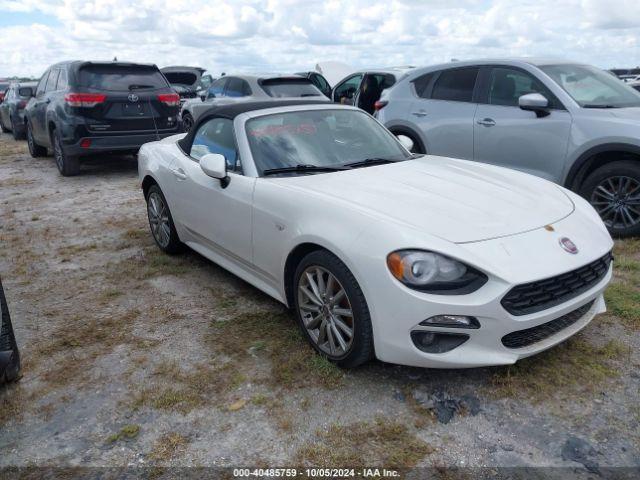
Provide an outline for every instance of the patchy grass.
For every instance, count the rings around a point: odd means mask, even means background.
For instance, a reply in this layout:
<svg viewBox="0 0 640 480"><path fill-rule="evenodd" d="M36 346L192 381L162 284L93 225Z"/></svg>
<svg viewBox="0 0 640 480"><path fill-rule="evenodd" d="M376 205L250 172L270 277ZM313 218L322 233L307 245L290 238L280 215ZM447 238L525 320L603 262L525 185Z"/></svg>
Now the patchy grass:
<svg viewBox="0 0 640 480"><path fill-rule="evenodd" d="M37 363L52 362L53 367L41 374L41 378L54 388L61 388L76 380L84 379L90 371L89 365L98 357L109 353L118 345L126 343L132 340L131 334L134 323L140 313L136 308L119 314L116 313L105 317L93 317L91 312L87 312L87 316L77 315L68 318L63 325L54 331L46 342L38 345L32 357Z"/></svg>
<svg viewBox="0 0 640 480"><path fill-rule="evenodd" d="M156 247L152 246L143 249L137 254L122 260L111 263L108 267L107 280L115 282L120 281L124 278L135 280L146 280L154 277L166 275L183 275L192 271L195 265L189 256L184 255L176 256L167 255Z"/></svg>
<svg viewBox="0 0 640 480"><path fill-rule="evenodd" d="M210 341L215 350L236 360L245 358L250 348L255 353L263 354L271 360L270 384L288 389L309 386L320 386L326 388L335 388L343 384L344 372L312 349L302 335L287 311L280 312L254 312L240 315L228 321L218 321L213 324Z"/></svg>
<svg viewBox="0 0 640 480"><path fill-rule="evenodd" d="M147 407L163 410L173 410L185 414L196 408L213 404L217 406L222 406L228 393L234 390L247 380L245 375L234 366L229 363L222 365L198 364L187 372L181 371L178 365L172 362L161 362L154 371L152 375L161 377L162 385L153 385L142 389L133 395L132 407L136 409ZM172 386L165 386L168 382Z"/></svg>
<svg viewBox="0 0 640 480"><path fill-rule="evenodd" d="M635 330L640 330L640 290L627 283L617 282L613 282L608 288L605 293L605 298L608 310L619 318L627 326Z"/></svg>
<svg viewBox="0 0 640 480"><path fill-rule="evenodd" d="M299 463L305 466L312 466L333 468L348 467L352 468L369 467L411 468L415 466L426 456L434 452L434 448L411 433L404 424L379 417L373 423L365 422L359 422L347 425L332 425L326 430L317 430L313 440L304 445L297 451L296 458Z"/></svg>
<svg viewBox="0 0 640 480"><path fill-rule="evenodd" d="M107 439L107 443L114 443L121 440L130 440L137 437L140 431L140 426L131 424L130 425L126 425L117 433L110 435Z"/></svg>
<svg viewBox="0 0 640 480"><path fill-rule="evenodd" d="M156 461L167 461L184 450L189 441L187 437L175 432L171 432L160 437L149 454L150 458Z"/></svg>
<svg viewBox="0 0 640 480"><path fill-rule="evenodd" d="M499 368L492 377L491 388L487 389L487 394L498 397L507 397L526 398L534 402L545 401L556 395L566 396L575 394L576 389L592 391L611 379L620 375L620 371L613 362L629 355L630 349L614 339L602 346L595 346L579 335L547 351L532 357L520 360L514 365Z"/></svg>

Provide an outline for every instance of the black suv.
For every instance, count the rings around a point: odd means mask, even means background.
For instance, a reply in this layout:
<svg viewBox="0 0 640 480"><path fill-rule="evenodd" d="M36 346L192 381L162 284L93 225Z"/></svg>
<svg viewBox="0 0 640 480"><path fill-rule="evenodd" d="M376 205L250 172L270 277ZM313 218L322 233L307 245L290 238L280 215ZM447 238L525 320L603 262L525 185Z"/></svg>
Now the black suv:
<svg viewBox="0 0 640 480"><path fill-rule="evenodd" d="M51 149L61 174L67 176L79 174L79 158L93 153L112 152L127 152L136 153L142 144L181 132L178 118L180 99L156 65L115 62L99 62L71 61L53 65L44 73L37 86L34 98L30 100L25 110L25 118L28 146L32 157L44 156Z"/></svg>
<svg viewBox="0 0 640 480"><path fill-rule="evenodd" d="M20 369L20 361L18 349L12 327L7 304L1 281L0 282L0 384L13 381L18 378Z"/></svg>

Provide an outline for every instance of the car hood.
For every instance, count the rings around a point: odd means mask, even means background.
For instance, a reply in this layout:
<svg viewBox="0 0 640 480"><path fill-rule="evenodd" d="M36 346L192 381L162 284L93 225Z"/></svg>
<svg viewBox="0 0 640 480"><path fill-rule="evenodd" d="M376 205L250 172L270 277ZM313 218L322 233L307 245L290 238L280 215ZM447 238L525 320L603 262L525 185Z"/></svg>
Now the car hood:
<svg viewBox="0 0 640 480"><path fill-rule="evenodd" d="M539 228L558 221L572 213L575 207L569 197L556 185L540 178L503 168L472 162L434 156L425 156L414 160L331 173L273 179L284 186L304 192L312 192L379 219L402 224L455 243L468 243L517 234Z"/></svg>
<svg viewBox="0 0 640 480"><path fill-rule="evenodd" d="M624 119L635 120L636 122L640 122L640 107L629 107L625 108L610 109L609 111L613 116Z"/></svg>

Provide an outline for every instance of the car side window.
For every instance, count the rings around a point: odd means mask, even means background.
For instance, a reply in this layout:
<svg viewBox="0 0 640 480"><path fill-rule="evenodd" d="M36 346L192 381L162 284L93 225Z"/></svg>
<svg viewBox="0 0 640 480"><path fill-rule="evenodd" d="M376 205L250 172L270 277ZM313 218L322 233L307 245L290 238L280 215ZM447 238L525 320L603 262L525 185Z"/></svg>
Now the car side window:
<svg viewBox="0 0 640 480"><path fill-rule="evenodd" d="M47 83L50 72L51 71L47 71L42 77L39 82L36 91L36 96L39 97L45 92L45 88Z"/></svg>
<svg viewBox="0 0 640 480"><path fill-rule="evenodd" d="M56 90L60 91L61 90L65 90L67 87L67 73L65 69L61 69L58 78L57 83Z"/></svg>
<svg viewBox="0 0 640 480"><path fill-rule="evenodd" d="M460 68L445 70L441 72L434 85L431 97L432 99L465 102L472 102L476 79L480 68L474 67L469 68Z"/></svg>
<svg viewBox="0 0 640 480"><path fill-rule="evenodd" d="M340 103L344 100L342 99L350 100L354 97L359 87L363 77L363 74L358 74L351 77L346 80L335 89L334 96L334 101Z"/></svg>
<svg viewBox="0 0 640 480"><path fill-rule="evenodd" d="M222 78L212 83L211 87L209 88L207 98L215 97L219 97L223 96L224 91L228 78Z"/></svg>
<svg viewBox="0 0 640 480"><path fill-rule="evenodd" d="M251 90L248 84L245 80L238 78L230 77L227 82L225 91L223 96L230 97L242 97L251 95Z"/></svg>
<svg viewBox="0 0 640 480"><path fill-rule="evenodd" d="M324 77L320 75L314 74L312 74L310 79L320 90L324 92L331 89L328 83Z"/></svg>
<svg viewBox="0 0 640 480"><path fill-rule="evenodd" d="M418 96L422 98L429 98L428 93L428 86L436 74L432 72L433 73L428 73L420 76L412 81L414 85L415 91Z"/></svg>
<svg viewBox="0 0 640 480"><path fill-rule="evenodd" d="M233 124L232 120L224 118L213 118L200 126L194 137L193 143L191 147L190 155L194 160L199 161L205 154L216 153L224 155L227 162L227 166L228 170L237 172L241 170L235 139Z"/></svg>
<svg viewBox="0 0 640 480"><path fill-rule="evenodd" d="M492 68L489 82L488 103L492 105L511 106L517 107L519 98L523 95L531 93L539 93L545 96L549 101L549 106L554 108L558 105L555 97L540 81L531 75L523 71L515 69L499 67Z"/></svg>
<svg viewBox="0 0 640 480"><path fill-rule="evenodd" d="M58 68L57 70L52 70L48 78L45 89L45 92L50 92L55 90L56 88L57 79L59 72Z"/></svg>

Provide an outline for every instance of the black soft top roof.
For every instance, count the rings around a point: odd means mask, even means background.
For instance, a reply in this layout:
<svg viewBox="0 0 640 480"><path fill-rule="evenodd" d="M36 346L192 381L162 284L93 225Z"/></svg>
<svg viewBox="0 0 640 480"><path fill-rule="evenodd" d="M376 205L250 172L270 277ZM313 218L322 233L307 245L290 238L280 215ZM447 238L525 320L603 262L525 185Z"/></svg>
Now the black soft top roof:
<svg viewBox="0 0 640 480"><path fill-rule="evenodd" d="M202 124L213 118L225 118L233 120L239 115L248 112L273 108L292 106L317 105L331 105L331 103L326 101L318 101L306 100L280 100L266 101L236 102L213 106L201 114L196 123L185 137L178 142L184 152L189 152L196 132ZM335 107L340 108L340 104L333 104Z"/></svg>

